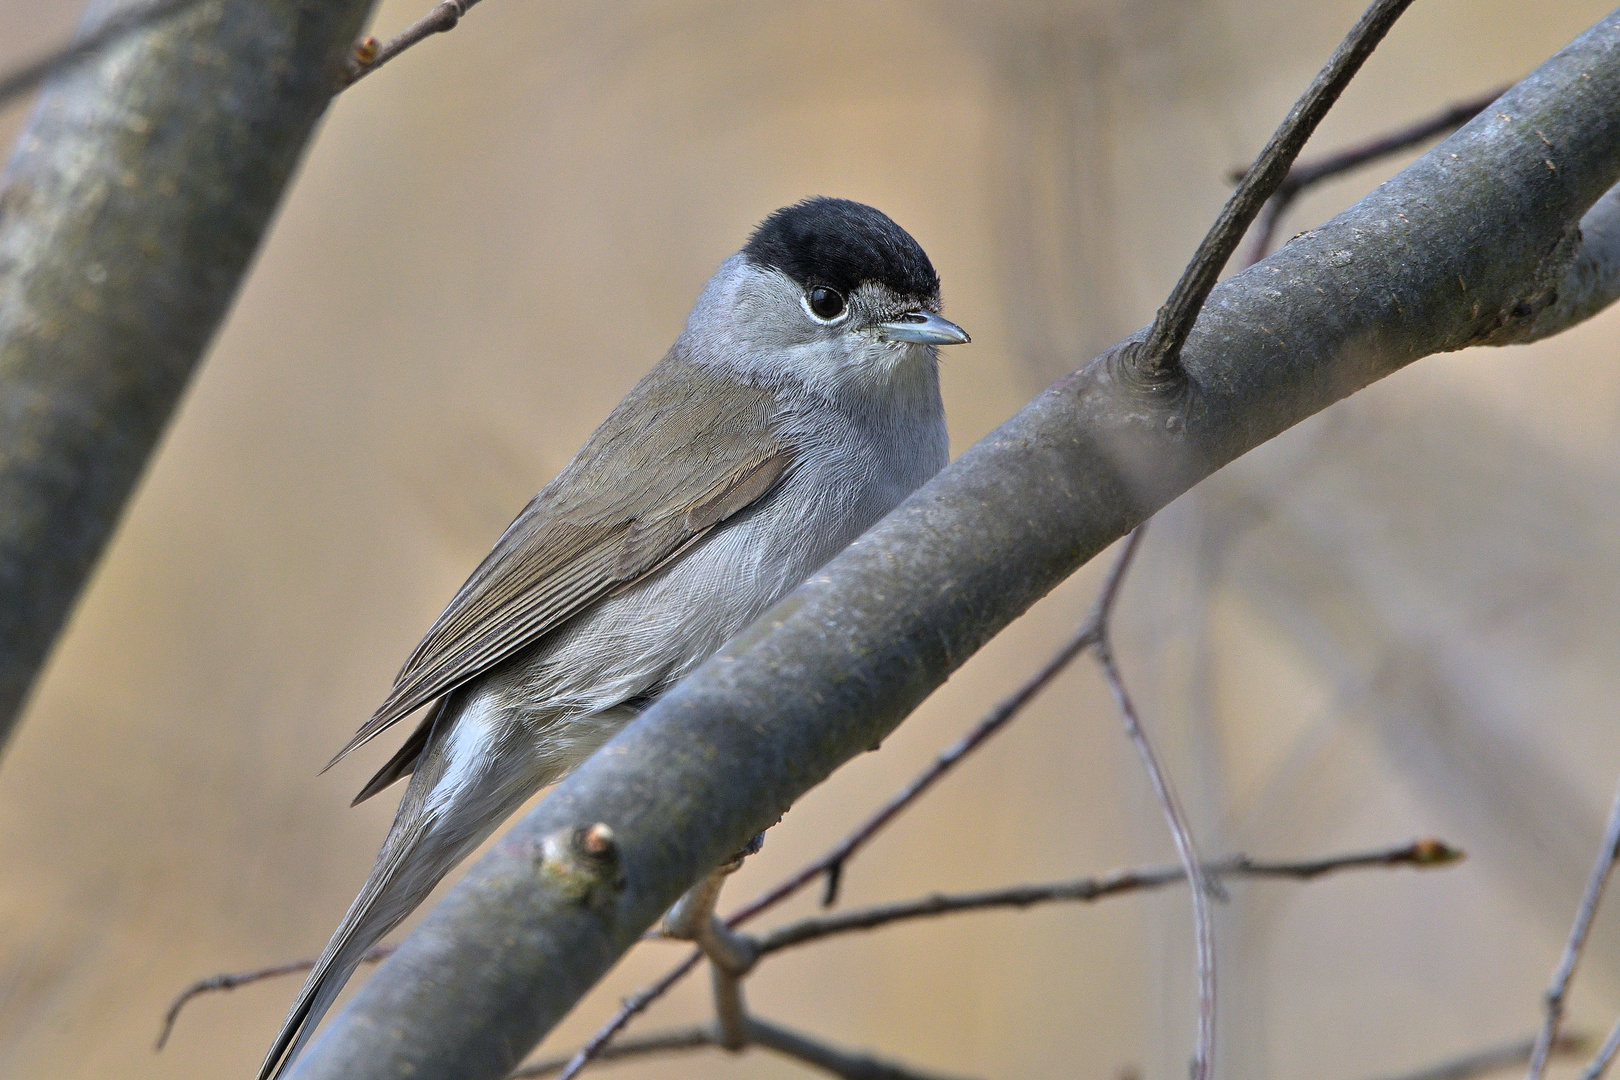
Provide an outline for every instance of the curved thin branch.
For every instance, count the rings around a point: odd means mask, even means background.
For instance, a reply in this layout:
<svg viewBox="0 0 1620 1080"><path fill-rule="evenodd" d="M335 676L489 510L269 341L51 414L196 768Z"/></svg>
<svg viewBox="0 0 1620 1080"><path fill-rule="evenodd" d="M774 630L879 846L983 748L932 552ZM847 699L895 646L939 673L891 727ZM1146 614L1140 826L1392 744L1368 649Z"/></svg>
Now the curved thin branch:
<svg viewBox="0 0 1620 1080"><path fill-rule="evenodd" d="M1216 974L1212 918L1209 910L1210 884L1204 872L1194 838L1169 775L1163 768L1136 711L1115 660L1109 640L1104 635L1095 652L1124 721L1127 734L1141 758L1163 812L1183 868L1191 884L1190 894L1193 911L1198 993L1198 1032L1192 1068L1192 1080L1207 1080L1212 1070L1215 1050ZM1142 535L1141 525L1131 535L1133 543Z"/></svg>
<svg viewBox="0 0 1620 1080"><path fill-rule="evenodd" d="M824 916L811 917L779 927L758 938L754 945L760 958L778 951L842 934L879 928L902 921L998 908L1023 908L1053 902L1091 902L1126 893L1156 889L1187 880L1185 865L1125 870L1106 875L1045 884L1026 885L956 894L936 894ZM1267 862L1239 855L1203 864L1203 872L1210 878L1242 877L1305 880L1343 870L1377 867L1434 868L1462 860L1463 852L1440 841L1427 839L1396 847L1305 861Z"/></svg>
<svg viewBox="0 0 1620 1080"><path fill-rule="evenodd" d="M458 25L460 20L480 0L442 0L425 16L385 43L380 43L375 37L367 36L356 43L346 69L345 87L373 72L409 48L434 35L450 31Z"/></svg>
<svg viewBox="0 0 1620 1080"><path fill-rule="evenodd" d="M1620 1052L1620 1022L1617 1022L1583 1073L1582 1080L1601 1080L1607 1073L1617 1052ZM1530 1054L1526 1053L1525 1058L1529 1058Z"/></svg>
<svg viewBox="0 0 1620 1080"><path fill-rule="evenodd" d="M875 744L988 639L1083 563L1216 468L1352 392L1433 352L1516 339L1556 302L1556 288L1583 250L1577 222L1620 178L1620 11L1605 18L1454 135L1349 210L1214 289L1181 354L1187 391L1172 402L1123 376L1117 348L1063 379L959 459L590 757L470 869L298 1061L294 1076L366 1080L405 1072L468 1080L503 1077L677 898L839 765ZM623 891L593 890L587 903L545 864L546 836L602 820L620 837Z"/></svg>
<svg viewBox="0 0 1620 1080"><path fill-rule="evenodd" d="M817 1039L751 1016L746 1022L749 1044L767 1048L844 1080L949 1080L934 1074L924 1073L875 1056L842 1050ZM623 1040L603 1050L597 1059L602 1062L707 1048L723 1048L723 1042L718 1028L709 1025L667 1031ZM574 1065L575 1058L558 1057L539 1061L523 1066L511 1074L509 1080L525 1080L553 1076L566 1077L579 1067Z"/></svg>
<svg viewBox="0 0 1620 1080"><path fill-rule="evenodd" d="M1532 1036L1506 1045L1491 1047L1393 1077L1388 1080L1471 1080L1525 1064L1530 1060L1536 1039ZM1552 1056L1572 1056L1584 1053L1589 1041L1578 1035L1559 1036L1552 1046Z"/></svg>
<svg viewBox="0 0 1620 1080"><path fill-rule="evenodd" d="M693 949L687 957L658 980L633 996L624 1000L616 1013L581 1049L567 1059L563 1067L564 1076L574 1076L593 1060L609 1054L614 1039L635 1016L642 1012L694 969L703 956L701 950Z"/></svg>
<svg viewBox="0 0 1620 1080"><path fill-rule="evenodd" d="M1208 296L1250 224L1287 175L1297 155L1355 75L1412 0L1374 0L1272 136L1222 210L1154 320L1140 354L1141 375L1155 382L1178 369L1181 350Z"/></svg>
<svg viewBox="0 0 1620 1080"><path fill-rule="evenodd" d="M181 1012L192 999L206 993L228 991L244 986L296 974L306 973L314 967L314 959L306 959L242 972L218 974L198 980L178 993L165 1012L159 1034L154 1045L154 1051L161 1051L165 1048ZM394 952L396 945L382 944L374 947L364 954L360 963L379 963Z"/></svg>
<svg viewBox="0 0 1620 1080"><path fill-rule="evenodd" d="M1563 952L1545 996L1545 1015L1529 1063L1527 1080L1541 1080L1551 1049L1557 1039L1564 1012L1564 1002L1604 891L1620 853L1620 788L1617 788L1604 836Z"/></svg>

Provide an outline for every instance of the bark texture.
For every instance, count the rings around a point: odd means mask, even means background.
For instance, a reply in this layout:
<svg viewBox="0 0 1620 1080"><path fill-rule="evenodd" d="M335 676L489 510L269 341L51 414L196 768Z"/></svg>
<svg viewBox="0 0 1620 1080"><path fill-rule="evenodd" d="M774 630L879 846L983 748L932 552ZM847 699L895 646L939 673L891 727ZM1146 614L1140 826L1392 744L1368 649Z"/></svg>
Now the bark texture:
<svg viewBox="0 0 1620 1080"><path fill-rule="evenodd" d="M175 13L136 24L90 58L67 67L48 83L0 183L0 745L10 732L37 673L108 539L195 366L221 323L303 150L342 76L342 64L374 0L199 0ZM84 32L91 33L109 5L99 5Z"/></svg>
<svg viewBox="0 0 1620 1080"><path fill-rule="evenodd" d="M1059 381L961 458L626 729L511 830L424 921L297 1064L296 1078L503 1078L680 893L848 759L876 744L978 647L1091 557L1211 471L1344 396L1430 353L1538 337L1592 314L1613 292L1571 285L1614 279L1607 225L1589 248L1577 223L1620 178L1620 13L1610 15L1443 144L1348 211L1216 289L1185 346L1178 378L1145 378L1136 361L1141 334ZM596 821L611 826L618 845L609 857L588 857L574 838Z"/></svg>

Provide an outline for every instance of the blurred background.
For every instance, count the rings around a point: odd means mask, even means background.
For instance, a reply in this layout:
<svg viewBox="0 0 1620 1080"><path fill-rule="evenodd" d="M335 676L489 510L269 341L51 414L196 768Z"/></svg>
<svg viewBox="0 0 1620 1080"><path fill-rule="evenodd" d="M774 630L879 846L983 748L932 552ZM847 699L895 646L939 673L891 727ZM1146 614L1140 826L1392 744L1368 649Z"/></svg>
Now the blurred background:
<svg viewBox="0 0 1620 1080"><path fill-rule="evenodd" d="M672 340L711 271L771 209L813 194L846 195L881 207L921 240L943 277L947 314L973 331L974 345L944 357L942 384L958 453L1054 378L1149 319L1229 191L1225 173L1250 158L1363 7L1362 0L1142 0L866 2L493 0L338 99L246 285L53 659L0 769L0 1076L243 1077L257 1064L297 985L285 979L195 1001L161 1056L150 1049L166 1004L192 979L316 954L370 867L396 798L347 807L394 740L315 775L384 694L400 661L506 523ZM1620 380L1614 311L1542 345L1428 358L1255 451L1160 514L1120 603L1118 654L1208 852L1303 857L1438 835L1471 853L1448 871L1361 871L1308 884L1235 884L1218 914L1223 1075L1348 1080L1391 1074L1533 1031L1620 768ZM783 954L748 983L761 1016L943 1072L984 1077L1184 1077L1194 1029L1190 918L1184 890L1094 904L932 920ZM844 904L1083 874L1174 859L1159 813L1097 673L1085 661L847 869ZM1609 10L1602 0L1426 0L1407 14L1320 130L1307 156L1390 129L1523 75ZM1101 574L1099 559L982 651L889 740L801 800L727 889L731 907L823 850L1008 691L1085 615ZM1602 915L1570 1005L1575 1029L1601 1034L1620 1007L1620 912ZM568 1052L681 951L654 943L637 949L545 1044ZM0 0L0 71L69 35L80 5ZM803 1067L761 1051L610 1066L623 1077L799 1077ZM1397 160L1317 190L1283 222L1282 237L1321 221L1400 166ZM707 979L692 979L640 1023L641 1031L708 1017ZM430 0L385 0L375 30L387 37L427 10ZM24 105L0 116L6 146L27 119ZM760 925L814 908L809 894Z"/></svg>

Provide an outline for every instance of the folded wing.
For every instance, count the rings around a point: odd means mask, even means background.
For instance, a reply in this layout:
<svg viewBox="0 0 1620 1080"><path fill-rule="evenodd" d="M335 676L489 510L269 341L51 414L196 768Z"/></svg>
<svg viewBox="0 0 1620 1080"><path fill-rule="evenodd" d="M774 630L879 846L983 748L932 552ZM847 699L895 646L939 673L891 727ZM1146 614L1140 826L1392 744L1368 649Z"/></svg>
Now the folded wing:
<svg viewBox="0 0 1620 1080"><path fill-rule="evenodd" d="M774 431L778 405L771 390L740 384L706 366L670 356L648 374L598 428L570 464L525 507L445 609L404 664L386 701L333 760L333 764L406 716L553 631L599 601L655 572L728 518L772 492L792 465L792 451Z"/></svg>

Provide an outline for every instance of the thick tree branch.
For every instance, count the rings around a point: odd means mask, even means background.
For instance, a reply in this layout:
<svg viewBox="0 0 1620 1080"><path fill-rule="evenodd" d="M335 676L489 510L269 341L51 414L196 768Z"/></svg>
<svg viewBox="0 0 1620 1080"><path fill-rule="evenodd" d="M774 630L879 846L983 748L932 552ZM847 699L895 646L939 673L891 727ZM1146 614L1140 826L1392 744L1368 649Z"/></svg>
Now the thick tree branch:
<svg viewBox="0 0 1620 1080"><path fill-rule="evenodd" d="M1506 88L1498 88L1482 96L1455 104L1426 119L1314 160L1295 163L1264 206L1253 228L1253 237L1244 265L1254 265L1270 253L1276 228L1281 218L1298 198L1311 187L1455 130L1481 112L1502 94ZM1230 179L1240 183L1247 173L1240 169Z"/></svg>
<svg viewBox="0 0 1620 1080"><path fill-rule="evenodd" d="M1582 250L1578 221L1620 177L1620 12L1607 17L1461 130L1348 211L1215 289L1181 353L1186 390L1169 401L1122 374L1117 347L1052 387L952 465L620 733L514 827L437 906L297 1064L295 1076L363 1080L406 1073L451 1078L503 1077L681 894L843 762L874 745L989 638L1079 566L1205 475L1331 403L1429 353L1517 339L1558 301L1557 289ZM544 858L544 837L602 820L620 840L623 889L581 888L574 874Z"/></svg>
<svg viewBox="0 0 1620 1080"><path fill-rule="evenodd" d="M374 0L199 0L163 17L120 28L115 41L52 77L4 175L0 209L0 743L11 728L37 671L108 537L185 384L223 317L342 70L344 59Z"/></svg>
<svg viewBox="0 0 1620 1080"><path fill-rule="evenodd" d="M1130 540L1122 545L1085 623L1038 671L992 709L974 728L938 755L936 760L830 851L729 916L725 925L735 928L825 875L822 905L829 908L837 898L845 865L862 847L950 771L1012 720L1084 651L1102 640L1126 573L1131 564L1138 545ZM570 1076L603 1052L632 1019L675 985L695 964L699 954L693 953L683 963L626 1002L569 1062Z"/></svg>

